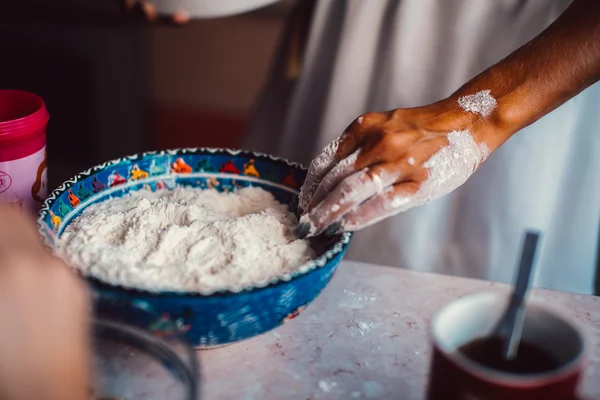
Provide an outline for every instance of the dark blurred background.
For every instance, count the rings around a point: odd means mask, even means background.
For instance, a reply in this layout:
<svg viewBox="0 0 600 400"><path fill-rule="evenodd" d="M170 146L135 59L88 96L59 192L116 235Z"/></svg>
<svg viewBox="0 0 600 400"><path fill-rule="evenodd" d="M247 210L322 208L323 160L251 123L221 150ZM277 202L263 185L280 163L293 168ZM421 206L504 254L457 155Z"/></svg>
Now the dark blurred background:
<svg viewBox="0 0 600 400"><path fill-rule="evenodd" d="M193 21L181 27L165 24L149 24L136 14L125 12L120 0L14 0L0 2L0 88L16 88L33 92L44 97L51 115L48 131L49 187L53 188L69 177L92 165L124 155L146 150L190 146L238 147L254 101L265 78L290 2L282 2L264 9L232 17Z"/></svg>

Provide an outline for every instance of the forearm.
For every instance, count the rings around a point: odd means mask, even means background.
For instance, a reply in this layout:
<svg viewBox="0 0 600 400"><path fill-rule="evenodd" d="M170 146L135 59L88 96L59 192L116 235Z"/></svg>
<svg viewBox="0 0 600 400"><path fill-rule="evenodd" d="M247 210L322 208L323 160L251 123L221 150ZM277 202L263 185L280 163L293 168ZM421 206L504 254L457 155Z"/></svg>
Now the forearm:
<svg viewBox="0 0 600 400"><path fill-rule="evenodd" d="M481 138L493 151L516 132L534 122L600 79L600 0L575 0L567 10L547 29L534 39L463 86L448 99L456 105L461 96L470 95L482 90L489 90L497 103L493 112L479 123L488 125L483 131L487 133L487 137Z"/></svg>

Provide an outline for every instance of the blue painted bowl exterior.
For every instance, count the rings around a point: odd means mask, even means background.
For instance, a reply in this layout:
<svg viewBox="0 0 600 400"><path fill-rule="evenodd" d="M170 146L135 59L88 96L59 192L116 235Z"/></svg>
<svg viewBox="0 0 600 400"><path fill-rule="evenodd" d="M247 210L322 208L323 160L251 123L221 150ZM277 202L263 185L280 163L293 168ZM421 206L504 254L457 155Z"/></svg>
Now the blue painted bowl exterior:
<svg viewBox="0 0 600 400"><path fill-rule="evenodd" d="M97 301L120 313L119 318L156 333L177 327L195 347L210 347L228 344L264 333L295 317L312 301L316 298L332 278L348 246L351 235L346 233L323 244L320 257L304 265L296 273L251 287L237 288L231 291L195 294L187 293L141 291L107 284L91 278L87 278ZM47 244L52 248L68 224L90 205L143 188L154 190L167 190L177 186L187 186L229 191L248 186L258 186L271 192L277 200L294 208L299 188L304 181L306 172L300 165L266 155L248 152L219 149L179 149L145 153L126 157L96 166L73 177L51 193L40 212L38 228ZM160 318L151 320L136 313L135 308L146 309Z"/></svg>

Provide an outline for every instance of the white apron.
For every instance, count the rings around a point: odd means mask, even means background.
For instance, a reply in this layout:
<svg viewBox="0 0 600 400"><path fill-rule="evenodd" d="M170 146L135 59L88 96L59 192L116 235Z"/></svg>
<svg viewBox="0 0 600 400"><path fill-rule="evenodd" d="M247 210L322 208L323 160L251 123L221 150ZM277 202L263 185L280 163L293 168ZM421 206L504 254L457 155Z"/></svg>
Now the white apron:
<svg viewBox="0 0 600 400"><path fill-rule="evenodd" d="M362 113L429 104L449 95L468 80L537 35L561 14L571 1L565 0L318 0L315 6L312 21L306 31L306 45L302 44L302 15L295 16L289 23L262 97L258 103L245 147L282 156L306 164L330 141L339 135L352 120ZM347 257L351 259L412 269L509 282L513 280L524 231L529 228L540 229L543 235L535 284L542 287L586 293L593 292L600 223L600 87L598 83L531 126L519 132L490 157L468 182L446 197L381 222L360 232L355 236ZM296 60L301 60L299 69L293 67Z"/></svg>

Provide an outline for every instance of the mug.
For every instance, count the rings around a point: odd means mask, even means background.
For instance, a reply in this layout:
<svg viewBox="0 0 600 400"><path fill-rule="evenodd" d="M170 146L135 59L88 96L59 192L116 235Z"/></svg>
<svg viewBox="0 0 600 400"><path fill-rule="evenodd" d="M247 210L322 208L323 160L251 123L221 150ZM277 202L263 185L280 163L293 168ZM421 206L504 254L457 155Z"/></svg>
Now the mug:
<svg viewBox="0 0 600 400"><path fill-rule="evenodd" d="M434 347L428 388L428 400L491 400L576 399L578 383L586 356L587 348L584 331L574 322L537 302L527 304L521 342L533 345L556 362L557 367L539 372L522 373L508 372L483 365L473 360L460 351L461 347L479 339L490 337L508 304L508 296L486 293L463 297L447 305L438 312L431 323L431 334Z"/></svg>

